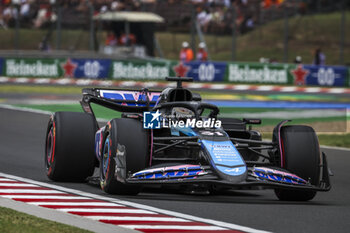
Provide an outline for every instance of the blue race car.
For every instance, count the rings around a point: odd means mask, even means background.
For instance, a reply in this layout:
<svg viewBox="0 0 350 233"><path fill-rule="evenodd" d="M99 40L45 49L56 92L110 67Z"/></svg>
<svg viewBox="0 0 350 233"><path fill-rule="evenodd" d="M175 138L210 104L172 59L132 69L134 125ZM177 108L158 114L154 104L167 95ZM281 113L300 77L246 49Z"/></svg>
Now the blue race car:
<svg viewBox="0 0 350 233"><path fill-rule="evenodd" d="M181 78L173 77L166 80L178 82L175 88L167 88L161 92L156 91L95 88L83 88L83 97L81 103L84 113L68 112L57 112L51 116L48 125L46 139L45 161L47 176L54 181L84 181L93 175L95 168L99 166L99 180L101 188L108 193L134 195L140 192L141 188L148 185L180 185L192 190L206 190L210 192L221 189L240 188L256 186L272 188L280 200L290 200L305 201L313 199L317 191L329 191L331 187L326 156L320 149L317 136L311 127L300 125L286 125L288 120L280 122L273 131L272 141L262 141L260 133L246 126L261 123L261 119L246 119L220 118L219 107L202 101L200 95L182 87L182 82L193 80L190 78ZM91 106L92 103L120 112L121 117L112 119L100 127Z"/></svg>

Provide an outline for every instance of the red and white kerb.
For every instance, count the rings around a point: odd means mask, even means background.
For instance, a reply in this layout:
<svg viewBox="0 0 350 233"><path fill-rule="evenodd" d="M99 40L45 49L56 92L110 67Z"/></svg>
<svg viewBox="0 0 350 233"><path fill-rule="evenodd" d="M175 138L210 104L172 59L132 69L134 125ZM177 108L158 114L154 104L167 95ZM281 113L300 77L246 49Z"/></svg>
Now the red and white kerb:
<svg viewBox="0 0 350 233"><path fill-rule="evenodd" d="M207 233L216 232L243 232L239 230L230 229L220 226L213 225L206 223L164 214L157 212L116 203L83 196L61 191L26 182L24 182L0 176L0 197L7 198L17 201L24 202L28 204L56 210L71 214L80 216L105 223L117 225L120 227L128 228L144 232L190 232L188 233L201 232Z"/></svg>

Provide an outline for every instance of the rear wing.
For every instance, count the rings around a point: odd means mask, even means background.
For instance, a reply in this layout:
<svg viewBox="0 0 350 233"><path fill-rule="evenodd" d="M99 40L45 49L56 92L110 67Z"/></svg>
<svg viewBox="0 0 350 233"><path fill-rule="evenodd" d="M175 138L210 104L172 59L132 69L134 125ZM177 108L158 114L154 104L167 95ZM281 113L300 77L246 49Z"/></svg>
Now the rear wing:
<svg viewBox="0 0 350 233"><path fill-rule="evenodd" d="M119 112L139 113L143 113L144 111L148 111L155 106L159 97L162 92L156 91L149 91L148 89L138 90L113 89L95 88L84 88L82 91L83 97L80 102L84 112L91 114L95 116L91 107L91 103L94 103Z"/></svg>
<svg viewBox="0 0 350 233"><path fill-rule="evenodd" d="M139 90L119 89L97 88L84 88L82 91L83 97L80 102L82 107L85 112L92 115L96 119L95 115L91 107L91 103L94 103L119 112L130 113L142 113L150 110L157 105L161 92L159 91L150 91L146 88ZM166 77L167 81L177 81L177 89L182 89L182 82L191 82L194 80L192 78L184 77ZM193 100L200 101L201 99L200 94L195 94Z"/></svg>

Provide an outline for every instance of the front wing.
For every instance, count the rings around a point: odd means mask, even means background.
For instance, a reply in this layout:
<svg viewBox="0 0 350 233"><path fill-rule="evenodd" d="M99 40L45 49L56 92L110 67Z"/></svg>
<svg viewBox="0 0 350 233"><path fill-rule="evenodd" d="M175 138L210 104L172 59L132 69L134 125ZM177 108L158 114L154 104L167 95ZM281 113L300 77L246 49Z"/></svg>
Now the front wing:
<svg viewBox="0 0 350 233"><path fill-rule="evenodd" d="M325 153L323 156L323 161L321 178L317 186L313 185L301 178L293 174L269 167L248 167L248 174L246 180L238 183L234 183L220 178L212 171L210 166L188 165L145 170L135 173L125 180L125 183L130 184L152 185L157 184L166 185L187 185L196 184L225 186L234 188L259 186L269 188L277 188L293 190L327 191L331 189L328 166Z"/></svg>

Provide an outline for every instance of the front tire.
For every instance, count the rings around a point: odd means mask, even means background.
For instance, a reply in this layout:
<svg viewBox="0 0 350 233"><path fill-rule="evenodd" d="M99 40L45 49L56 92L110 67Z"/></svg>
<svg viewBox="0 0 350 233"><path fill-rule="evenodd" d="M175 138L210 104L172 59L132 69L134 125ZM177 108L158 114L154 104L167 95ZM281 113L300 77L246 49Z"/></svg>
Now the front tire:
<svg viewBox="0 0 350 233"><path fill-rule="evenodd" d="M282 152L284 156L284 168L293 173L308 181L313 185L318 186L320 181L320 167L321 157L319 144L317 136L312 127L300 125L295 125L291 126L283 126L281 129L281 134ZM301 190L275 189L275 194L280 200L287 201L307 201L313 199L317 191Z"/></svg>
<svg viewBox="0 0 350 233"><path fill-rule="evenodd" d="M148 135L139 120L123 118L121 119L114 119L107 124L104 136L103 145L101 153L100 166L100 183L101 187L106 193L124 195L135 195L139 193L142 187L138 185L129 185L124 183L124 181L130 173L134 173L141 170L145 169L149 162L148 143Z"/></svg>
<svg viewBox="0 0 350 233"><path fill-rule="evenodd" d="M50 119L48 124L46 136L45 159L46 174L52 181L84 181L85 179L93 174L96 159L94 153L94 141L96 126L93 116L85 113L71 112L56 112Z"/></svg>

